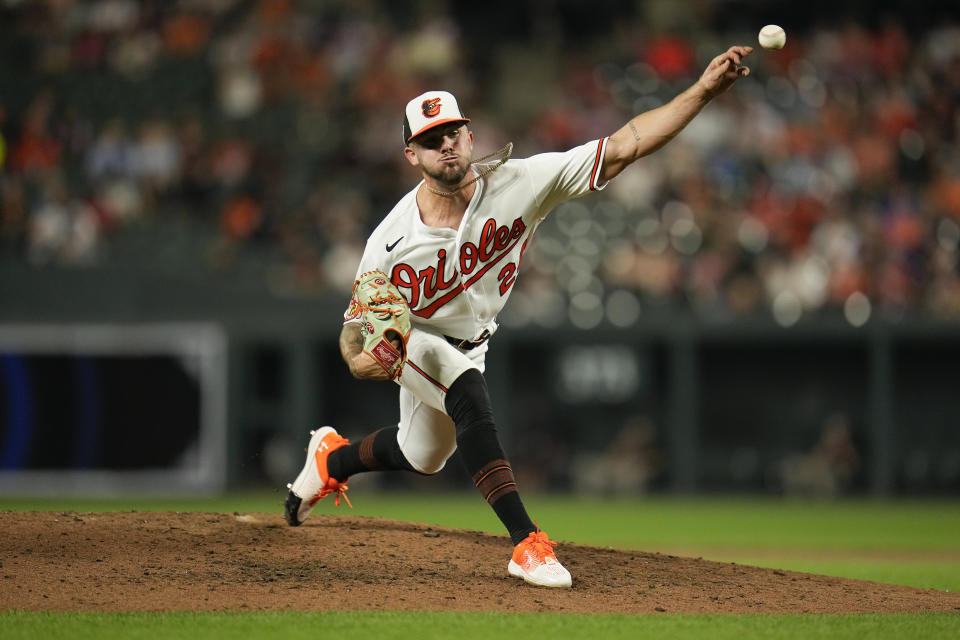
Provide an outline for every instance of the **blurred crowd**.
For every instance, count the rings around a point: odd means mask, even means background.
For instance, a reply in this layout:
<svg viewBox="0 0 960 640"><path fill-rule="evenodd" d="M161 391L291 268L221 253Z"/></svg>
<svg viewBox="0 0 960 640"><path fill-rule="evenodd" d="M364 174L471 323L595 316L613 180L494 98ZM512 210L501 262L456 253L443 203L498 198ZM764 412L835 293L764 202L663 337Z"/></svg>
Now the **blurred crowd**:
<svg viewBox="0 0 960 640"><path fill-rule="evenodd" d="M733 43L753 43L758 24L714 33L707 18L681 29L656 31L638 9L629 19L577 30L563 21L539 21L520 37L494 33L441 2L242 0L6 0L0 4L0 164L2 168L1 257L49 269L116 264L127 234L176 225L205 240L200 254L183 257L227 275L254 259L264 288L286 296L342 296L350 288L367 234L418 178L401 155L400 115L407 98L434 86L453 91L472 120L479 156L512 141L517 157L564 149L612 133L634 114L663 104L695 80L709 59ZM813 314L839 314L858 326L877 314L960 318L960 26L945 20L916 31L890 20L871 28L851 24L791 32L785 50L751 55L752 74L707 108L673 143L624 172L605 191L562 205L539 231L503 320L516 325L570 321L578 327L630 326L646 313L685 308L710 321L771 316L785 326Z"/></svg>

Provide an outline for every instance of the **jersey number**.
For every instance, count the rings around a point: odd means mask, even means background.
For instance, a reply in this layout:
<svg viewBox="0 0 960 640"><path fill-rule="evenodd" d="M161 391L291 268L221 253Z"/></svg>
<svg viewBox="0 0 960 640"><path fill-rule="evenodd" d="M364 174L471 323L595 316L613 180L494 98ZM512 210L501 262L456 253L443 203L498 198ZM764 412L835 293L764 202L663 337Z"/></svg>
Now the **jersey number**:
<svg viewBox="0 0 960 640"><path fill-rule="evenodd" d="M516 274L517 268L515 263L509 263L503 267L498 276L500 283L499 289L501 296L505 295L516 280Z"/></svg>
<svg viewBox="0 0 960 640"><path fill-rule="evenodd" d="M517 263L509 263L503 267L498 276L498 280L500 283L499 289L501 296L505 296L516 280L518 267L522 260L529 239L522 245Z"/></svg>

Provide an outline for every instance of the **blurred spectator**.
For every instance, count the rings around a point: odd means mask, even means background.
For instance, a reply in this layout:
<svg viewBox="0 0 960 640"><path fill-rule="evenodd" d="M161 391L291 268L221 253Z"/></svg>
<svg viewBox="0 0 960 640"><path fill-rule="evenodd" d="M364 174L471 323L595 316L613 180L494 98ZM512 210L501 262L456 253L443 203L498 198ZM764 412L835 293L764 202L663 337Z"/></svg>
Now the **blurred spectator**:
<svg viewBox="0 0 960 640"><path fill-rule="evenodd" d="M175 13L164 25L162 31L163 42L167 51L174 56L185 57L197 53L207 42L209 36L210 26L206 17L198 13L191 12Z"/></svg>
<svg viewBox="0 0 960 640"><path fill-rule="evenodd" d="M221 223L226 236L235 241L243 241L251 238L262 222L261 206L252 196L244 194L233 198L226 203L221 215Z"/></svg>
<svg viewBox="0 0 960 640"><path fill-rule="evenodd" d="M23 119L23 125L18 140L12 149L10 166L12 170L26 175L41 174L60 165L62 150L62 144L51 134L50 123L54 102L53 92L43 91L35 97L28 107Z"/></svg>
<svg viewBox="0 0 960 640"><path fill-rule="evenodd" d="M429 2L412 9L379 0L356 3L298 3L287 0L182 0L166 3L123 0L50 2L7 5L0 31L15 50L29 100L0 107L0 164L5 172L1 228L5 245L20 247L30 262L72 264L107 258L104 241L124 242L119 223L138 217L155 226L167 223L153 211L182 212L200 237L213 232L232 251L216 268L241 269L245 260L265 265L261 287L306 295L348 287L363 238L416 178L404 164L397 141L398 114L407 96L438 85L456 92L472 120L481 156L512 140L518 157L567 147L615 131L629 115L661 105L692 81L717 44L738 39L734 34L692 35L712 19L659 5L619 18L616 30L558 20L548 31L518 22L511 43L491 40L485 25L460 8ZM714 103L667 148L626 171L606 191L556 211L528 253L510 322L538 322L535 312L516 300L529 295L563 309L584 329L605 322L625 327L643 312L689 310L712 322L760 315L789 326L807 315L841 310L857 324L873 313L920 313L960 318L960 44L960 26L947 20L919 28L888 18L869 28L863 23L792 31L786 50L751 57L752 79ZM867 313L847 314L853 300Z"/></svg>
<svg viewBox="0 0 960 640"><path fill-rule="evenodd" d="M661 79L670 82L686 76L699 75L697 60L690 41L675 35L665 35L651 38L643 48L642 58Z"/></svg>
<svg viewBox="0 0 960 640"><path fill-rule="evenodd" d="M154 195L163 194L180 178L181 158L179 144L169 124L162 119L151 119L142 123L137 141L132 149L131 162L134 176L142 181L148 194Z"/></svg>
<svg viewBox="0 0 960 640"><path fill-rule="evenodd" d="M127 136L122 122L114 118L106 123L87 152L86 159L86 167L87 173L95 182L107 179L129 177L134 174L135 147Z"/></svg>
<svg viewBox="0 0 960 640"><path fill-rule="evenodd" d="M100 227L95 209L87 203L70 196L59 175L51 173L44 181L43 193L36 206L30 211L28 233L28 259L35 264L58 263L72 265L89 265L95 261L99 249Z"/></svg>

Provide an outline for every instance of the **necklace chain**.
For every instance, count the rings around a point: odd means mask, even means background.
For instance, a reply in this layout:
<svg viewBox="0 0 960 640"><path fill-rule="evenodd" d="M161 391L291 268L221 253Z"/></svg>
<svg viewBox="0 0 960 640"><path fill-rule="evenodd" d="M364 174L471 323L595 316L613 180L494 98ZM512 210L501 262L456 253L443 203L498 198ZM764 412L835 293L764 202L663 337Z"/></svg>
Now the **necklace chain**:
<svg viewBox="0 0 960 640"><path fill-rule="evenodd" d="M479 180L492 172L504 164L510 158L513 148L513 142L508 142L504 147L473 162L469 165L474 168L474 170L477 175L470 180L460 185L452 191L449 192L436 189L428 184L426 186L428 190L437 195L444 197L451 197L463 189ZM476 166L494 157L499 158L494 162L479 168Z"/></svg>

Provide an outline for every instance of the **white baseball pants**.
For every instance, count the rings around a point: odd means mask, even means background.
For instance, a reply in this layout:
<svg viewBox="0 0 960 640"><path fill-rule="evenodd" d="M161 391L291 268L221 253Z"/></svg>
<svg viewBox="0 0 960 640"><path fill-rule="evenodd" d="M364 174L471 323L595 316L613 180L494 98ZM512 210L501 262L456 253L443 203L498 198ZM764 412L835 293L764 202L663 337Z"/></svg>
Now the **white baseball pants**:
<svg viewBox="0 0 960 640"><path fill-rule="evenodd" d="M441 470L457 448L455 425L444 409L448 389L459 376L469 369L476 368L483 374L488 341L466 352L453 346L442 336L414 328L407 343L408 359L398 382L400 386L400 415L398 441L401 451L413 467L422 473L433 474Z"/></svg>

